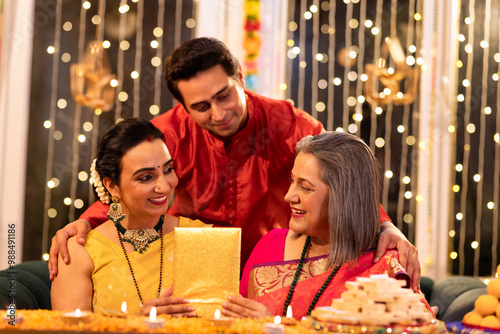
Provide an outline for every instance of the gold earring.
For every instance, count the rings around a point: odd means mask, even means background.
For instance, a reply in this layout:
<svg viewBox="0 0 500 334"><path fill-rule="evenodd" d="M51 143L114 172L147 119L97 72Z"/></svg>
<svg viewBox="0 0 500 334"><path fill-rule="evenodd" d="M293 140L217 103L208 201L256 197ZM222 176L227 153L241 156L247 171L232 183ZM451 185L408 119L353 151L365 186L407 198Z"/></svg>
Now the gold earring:
<svg viewBox="0 0 500 334"><path fill-rule="evenodd" d="M112 202L110 206L109 210L106 216L116 224L123 220L125 218L125 214L122 209L121 203L118 200L116 196L112 196Z"/></svg>

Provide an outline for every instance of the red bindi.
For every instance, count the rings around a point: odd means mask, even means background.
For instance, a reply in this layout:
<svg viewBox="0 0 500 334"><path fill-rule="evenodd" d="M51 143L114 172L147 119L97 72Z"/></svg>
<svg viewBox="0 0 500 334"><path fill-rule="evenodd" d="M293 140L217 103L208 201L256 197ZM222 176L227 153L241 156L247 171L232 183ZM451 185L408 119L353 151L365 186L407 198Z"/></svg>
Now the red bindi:
<svg viewBox="0 0 500 334"><path fill-rule="evenodd" d="M151 137L147 137L146 141L147 140L149 142L151 142L151 140L152 142Z"/></svg>

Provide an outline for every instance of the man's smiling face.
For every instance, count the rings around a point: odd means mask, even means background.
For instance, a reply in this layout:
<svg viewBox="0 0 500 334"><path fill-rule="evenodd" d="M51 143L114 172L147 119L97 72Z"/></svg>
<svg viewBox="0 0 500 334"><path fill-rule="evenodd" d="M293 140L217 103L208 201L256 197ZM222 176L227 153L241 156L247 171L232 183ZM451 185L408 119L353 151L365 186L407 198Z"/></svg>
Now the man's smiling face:
<svg viewBox="0 0 500 334"><path fill-rule="evenodd" d="M245 126L248 115L246 105L243 77L240 71L240 81L227 75L221 65L217 65L213 67L198 73L193 77L188 80L179 80L178 87L184 101L184 105L191 116L199 126L222 138L227 138L232 136Z"/></svg>

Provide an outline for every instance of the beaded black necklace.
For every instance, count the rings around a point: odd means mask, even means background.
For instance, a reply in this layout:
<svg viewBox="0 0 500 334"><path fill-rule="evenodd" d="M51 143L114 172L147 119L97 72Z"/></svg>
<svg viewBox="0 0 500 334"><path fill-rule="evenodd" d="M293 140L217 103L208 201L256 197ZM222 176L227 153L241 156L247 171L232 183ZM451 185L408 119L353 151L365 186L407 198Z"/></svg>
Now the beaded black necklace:
<svg viewBox="0 0 500 334"><path fill-rule="evenodd" d="M283 316L286 316L287 309L291 301L294 291L296 285L301 272L307 250L309 246L311 238L307 236L296 271L291 285L286 299L284 308L283 312ZM308 309L307 315L310 315L316 304L318 300L330 282L336 274L340 267L340 265L337 265L330 274L322 286L316 294Z"/></svg>
<svg viewBox="0 0 500 334"><path fill-rule="evenodd" d="M122 238L120 233L124 234L119 227L125 231L127 231L123 226L118 223L115 223L115 228L116 226L119 241L129 267L130 272L132 276L134 284L140 300L140 306L143 307L143 299L138 286L131 264L124 246ZM157 294L157 298L160 298L162 282L163 260L163 231L162 227L164 220L162 215L158 223L155 228L159 233L160 245L160 265L159 282ZM157 230L158 225L159 229ZM142 251L139 252L142 253ZM135 245L134 248L135 250Z"/></svg>

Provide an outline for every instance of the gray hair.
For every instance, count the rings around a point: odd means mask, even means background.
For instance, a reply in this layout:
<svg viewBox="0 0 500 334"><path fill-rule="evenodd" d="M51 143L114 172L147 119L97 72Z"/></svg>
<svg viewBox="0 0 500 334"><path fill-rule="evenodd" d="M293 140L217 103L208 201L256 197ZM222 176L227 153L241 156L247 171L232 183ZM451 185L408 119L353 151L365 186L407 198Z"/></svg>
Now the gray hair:
<svg viewBox="0 0 500 334"><path fill-rule="evenodd" d="M379 201L380 191L379 164L370 148L359 138L353 135L341 132L327 132L312 136L308 136L298 141L295 154L304 153L314 156L319 166L319 175L323 183L327 184L329 191L328 218L331 249L328 260L327 267L353 262L355 263L362 253L373 245L380 227L380 212Z"/></svg>

